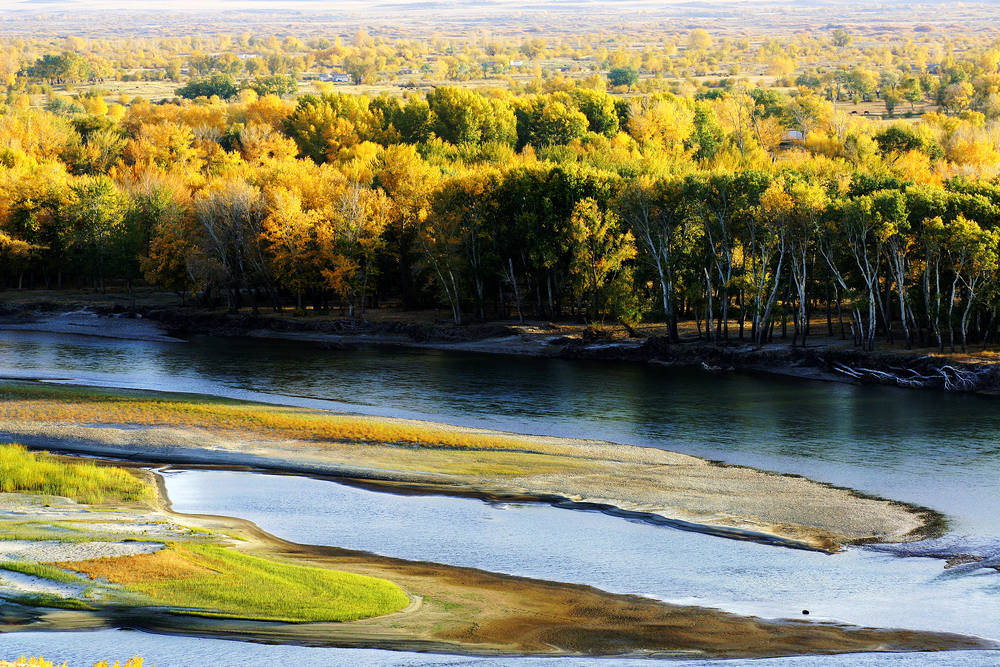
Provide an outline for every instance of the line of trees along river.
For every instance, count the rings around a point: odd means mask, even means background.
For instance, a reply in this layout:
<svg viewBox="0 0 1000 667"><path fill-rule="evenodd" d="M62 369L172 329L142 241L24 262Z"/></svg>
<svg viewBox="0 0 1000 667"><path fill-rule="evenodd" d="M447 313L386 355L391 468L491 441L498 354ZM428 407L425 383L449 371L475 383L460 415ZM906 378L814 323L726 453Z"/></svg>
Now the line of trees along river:
<svg viewBox="0 0 1000 667"><path fill-rule="evenodd" d="M783 142L765 130L804 102L756 89L704 100L663 94L625 98L587 89L521 96L441 87L424 96L371 98L344 94L306 95L293 102L247 93L239 101L133 105L119 117L10 109L0 119L5 148L0 160L0 275L8 287L150 283L204 303L324 309L340 307L357 318L374 305L400 301L407 308L447 305L455 320L519 317L609 319L631 324L643 318L665 320L676 338L678 319L695 319L708 339L768 341L777 323L791 323L795 342L804 341L812 314L822 309L852 331L857 344L872 349L877 336L943 347L997 339L999 187L990 170L959 161L954 143L980 123L973 112L951 117L931 113L914 126L859 124L835 136L833 119L804 139Z"/></svg>

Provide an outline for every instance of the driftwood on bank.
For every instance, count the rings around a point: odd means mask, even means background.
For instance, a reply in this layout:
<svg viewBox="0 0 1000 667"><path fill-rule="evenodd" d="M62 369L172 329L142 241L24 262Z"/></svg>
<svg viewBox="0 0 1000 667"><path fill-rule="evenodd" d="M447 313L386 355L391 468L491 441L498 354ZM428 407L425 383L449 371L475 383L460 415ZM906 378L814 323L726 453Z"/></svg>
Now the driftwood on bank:
<svg viewBox="0 0 1000 667"><path fill-rule="evenodd" d="M834 361L829 365L834 371L862 382L874 382L912 388L940 388L947 391L968 392L979 390L994 379L994 369L989 366L971 365L958 366L950 364L936 365L930 364L918 371L913 366L901 367L891 366L884 370L857 366L852 367L840 362ZM913 361L922 361L932 357L921 357Z"/></svg>

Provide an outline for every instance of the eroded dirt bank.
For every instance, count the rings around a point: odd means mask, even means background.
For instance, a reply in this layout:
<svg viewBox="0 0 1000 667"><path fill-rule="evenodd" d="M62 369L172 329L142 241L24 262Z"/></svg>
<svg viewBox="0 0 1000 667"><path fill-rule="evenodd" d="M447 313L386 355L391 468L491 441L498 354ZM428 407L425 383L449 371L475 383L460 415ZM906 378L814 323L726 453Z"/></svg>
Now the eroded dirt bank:
<svg viewBox="0 0 1000 667"><path fill-rule="evenodd" d="M370 345L522 356L593 360L704 368L713 372L744 371L849 383L869 383L903 387L989 394L1000 394L1000 356L987 352L963 354L938 354L936 348L904 349L897 344L866 353L841 337L818 334L810 337L807 347L800 347L783 338L759 347L742 340L734 333L731 341L721 344L708 343L689 330L679 343L671 343L659 329L647 327L633 336L613 327L597 330L577 324L536 323L523 325L507 322L465 324L461 326L403 316L377 320L336 319L331 317L299 318L278 314L229 313L178 307L79 307L68 311L70 304L0 305L0 330L20 330L163 342L181 342L181 337L203 335L285 340L337 348Z"/></svg>

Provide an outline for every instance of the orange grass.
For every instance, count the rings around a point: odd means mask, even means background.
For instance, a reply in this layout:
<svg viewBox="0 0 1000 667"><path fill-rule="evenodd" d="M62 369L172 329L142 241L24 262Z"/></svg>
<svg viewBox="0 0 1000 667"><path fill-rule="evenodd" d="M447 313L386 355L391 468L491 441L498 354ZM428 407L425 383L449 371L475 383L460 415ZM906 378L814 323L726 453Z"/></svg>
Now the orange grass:
<svg viewBox="0 0 1000 667"><path fill-rule="evenodd" d="M103 579L115 584L132 585L167 579L176 579L198 575L210 574L211 570L181 556L173 549L163 549L153 553L116 557L104 557L82 561L58 562L51 564L64 569L74 571L94 579Z"/></svg>
<svg viewBox="0 0 1000 667"><path fill-rule="evenodd" d="M111 425L120 424L187 427L261 432L280 437L312 440L405 445L423 447L496 450L525 449L539 450L538 446L518 436L506 434L476 433L421 423L353 415L345 415L301 408L257 404L198 396L184 397L134 393L118 393L98 389L74 387L31 386L13 383L0 385L0 421L60 422L78 424Z"/></svg>

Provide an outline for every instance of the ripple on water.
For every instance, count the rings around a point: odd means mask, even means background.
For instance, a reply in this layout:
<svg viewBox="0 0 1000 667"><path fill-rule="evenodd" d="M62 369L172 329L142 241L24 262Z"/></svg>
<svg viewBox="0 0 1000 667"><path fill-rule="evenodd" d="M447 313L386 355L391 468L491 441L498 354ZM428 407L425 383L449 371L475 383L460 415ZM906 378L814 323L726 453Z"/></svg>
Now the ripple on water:
<svg viewBox="0 0 1000 667"><path fill-rule="evenodd" d="M810 609L810 618L864 625L956 632L1000 639L1000 577L944 577L944 561L934 558L906 558L866 548L830 555L719 538L591 512L562 509L535 503L507 503L500 506L468 498L398 495L309 478L224 471L185 471L166 474L166 487L176 511L227 515L248 519L277 536L300 543L332 545L415 560L423 560L551 580L585 584L613 592L645 595L666 601L715 607L742 614L776 618L799 617L802 609Z"/></svg>
<svg viewBox="0 0 1000 667"><path fill-rule="evenodd" d="M261 665L294 665L298 667L552 667L648 667L652 664L689 667L916 667L948 665L952 667L996 667L1000 662L1000 652L966 651L946 653L866 654L747 660L674 660L652 663L648 660L603 658L498 658L439 655L364 649L338 649L256 644L216 639L154 635L134 631L103 630L91 632L37 632L0 635L0 657L43 655L50 660L65 661L72 667L87 667L99 660L124 660L139 654L156 667L191 667L195 665L212 665L216 667L251 667Z"/></svg>

